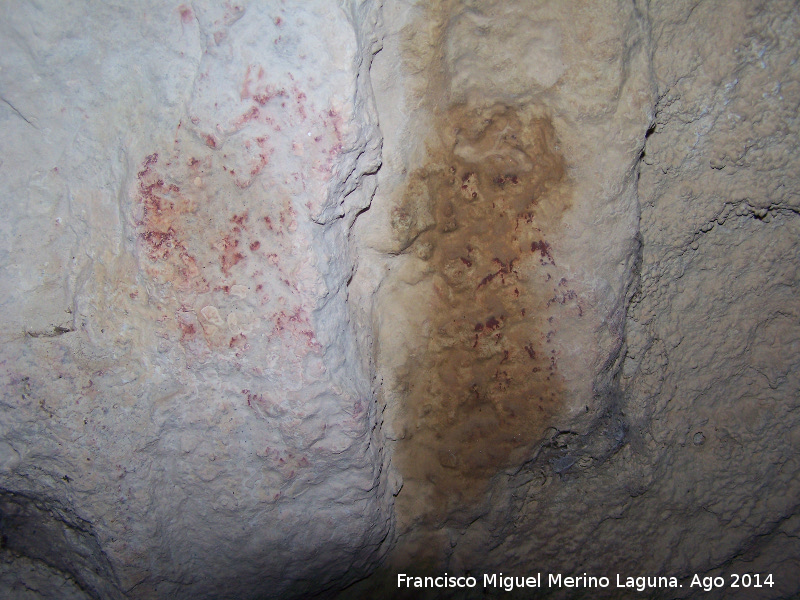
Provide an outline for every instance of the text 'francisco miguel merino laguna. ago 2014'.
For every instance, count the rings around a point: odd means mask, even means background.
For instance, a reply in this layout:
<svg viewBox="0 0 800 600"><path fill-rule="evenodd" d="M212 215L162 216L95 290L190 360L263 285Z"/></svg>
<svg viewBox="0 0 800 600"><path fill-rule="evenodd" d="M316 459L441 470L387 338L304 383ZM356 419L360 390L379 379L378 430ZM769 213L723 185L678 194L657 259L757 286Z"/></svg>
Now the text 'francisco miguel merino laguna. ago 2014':
<svg viewBox="0 0 800 600"><path fill-rule="evenodd" d="M520 588L606 588L613 587L639 591L662 588L678 588L684 586L676 576L625 576L617 574L612 578L605 576L592 576L584 574L577 576L564 576L560 574L538 574L525 576L512 576L497 573L482 575L482 587L501 589L509 592ZM474 588L478 586L479 578L474 576L454 576L450 575L417 577L399 573L397 582L398 588ZM688 587L699 587L706 591L721 587L773 587L772 575L748 575L732 575L727 578L721 576L713 577L702 577L696 574L689 582L687 577Z"/></svg>

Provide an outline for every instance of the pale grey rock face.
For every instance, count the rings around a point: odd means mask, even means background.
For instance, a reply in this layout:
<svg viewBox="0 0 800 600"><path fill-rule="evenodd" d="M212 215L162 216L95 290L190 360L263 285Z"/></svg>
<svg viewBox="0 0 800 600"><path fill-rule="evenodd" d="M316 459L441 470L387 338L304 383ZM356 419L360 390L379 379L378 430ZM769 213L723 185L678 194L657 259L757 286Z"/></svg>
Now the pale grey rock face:
<svg viewBox="0 0 800 600"><path fill-rule="evenodd" d="M1 237L0 584L11 598L255 598L392 596L398 571L657 575L774 573L774 588L704 592L702 598L786 598L798 594L800 333L799 274L800 14L792 0L674 2L489 0L461 1L143 2L6 3L0 10ZM689 585L654 597L701 597Z"/></svg>
<svg viewBox="0 0 800 600"><path fill-rule="evenodd" d="M62 570L92 597L247 597L291 595L356 578L373 559L389 525L388 508L380 503L368 375L362 369L347 318L344 288L355 264L346 239L350 222L370 199L368 177L378 167L380 141L369 103L369 65L374 48L374 7L368 3L217 3L109 2L44 4L9 3L2 8L3 230L3 410L0 454L7 550L37 561L39 571Z"/></svg>

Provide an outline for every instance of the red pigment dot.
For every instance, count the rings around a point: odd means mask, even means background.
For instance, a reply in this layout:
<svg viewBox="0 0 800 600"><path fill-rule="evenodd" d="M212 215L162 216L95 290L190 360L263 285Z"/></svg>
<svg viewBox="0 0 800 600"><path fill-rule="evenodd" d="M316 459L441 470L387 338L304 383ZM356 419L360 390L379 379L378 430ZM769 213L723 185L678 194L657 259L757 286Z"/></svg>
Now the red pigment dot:
<svg viewBox="0 0 800 600"><path fill-rule="evenodd" d="M181 5L179 8L181 19L184 24L188 24L192 22L193 14L190 8L185 5Z"/></svg>

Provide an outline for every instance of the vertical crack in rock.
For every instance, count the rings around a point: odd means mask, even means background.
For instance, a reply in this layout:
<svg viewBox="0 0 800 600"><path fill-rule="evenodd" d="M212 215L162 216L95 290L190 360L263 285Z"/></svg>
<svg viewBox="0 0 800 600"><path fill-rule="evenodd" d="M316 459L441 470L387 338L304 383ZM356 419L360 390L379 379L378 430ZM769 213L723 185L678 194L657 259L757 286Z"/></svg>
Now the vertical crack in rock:
<svg viewBox="0 0 800 600"><path fill-rule="evenodd" d="M393 231L404 251L426 262L424 281L405 310L423 313L419 342L397 375L396 383L403 397L396 460L405 480L397 500L400 516L429 525L452 518L469 521L470 508L479 498L496 472L525 460L540 439L562 401L564 390L558 368L558 353L552 343L557 333L552 325L552 308L574 299L575 294L558 275L557 256L549 240L571 203L563 157L558 153L555 131L545 112L534 106L499 104L483 107L453 106L436 114L436 137L429 142L427 164L412 172L391 218Z"/></svg>

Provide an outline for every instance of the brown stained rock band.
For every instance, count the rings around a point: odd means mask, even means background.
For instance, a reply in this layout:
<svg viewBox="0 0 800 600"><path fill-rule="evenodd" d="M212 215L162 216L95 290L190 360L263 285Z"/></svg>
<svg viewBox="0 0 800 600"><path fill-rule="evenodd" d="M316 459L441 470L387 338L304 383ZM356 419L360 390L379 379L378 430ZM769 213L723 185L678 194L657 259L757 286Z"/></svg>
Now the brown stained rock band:
<svg viewBox="0 0 800 600"><path fill-rule="evenodd" d="M401 247L426 262L434 293L412 309L426 311L423 340L399 377L399 389L403 390L402 432L395 458L405 481L397 500L397 510L407 521L440 522L457 518L480 498L492 477L503 469L523 462L540 440L563 400L549 300L558 279L557 257L549 241L569 204L564 167L551 121L528 108L498 105L483 109L452 108L439 114L437 126L438 140L429 145L429 163L410 174L404 193L392 215L392 225Z"/></svg>

